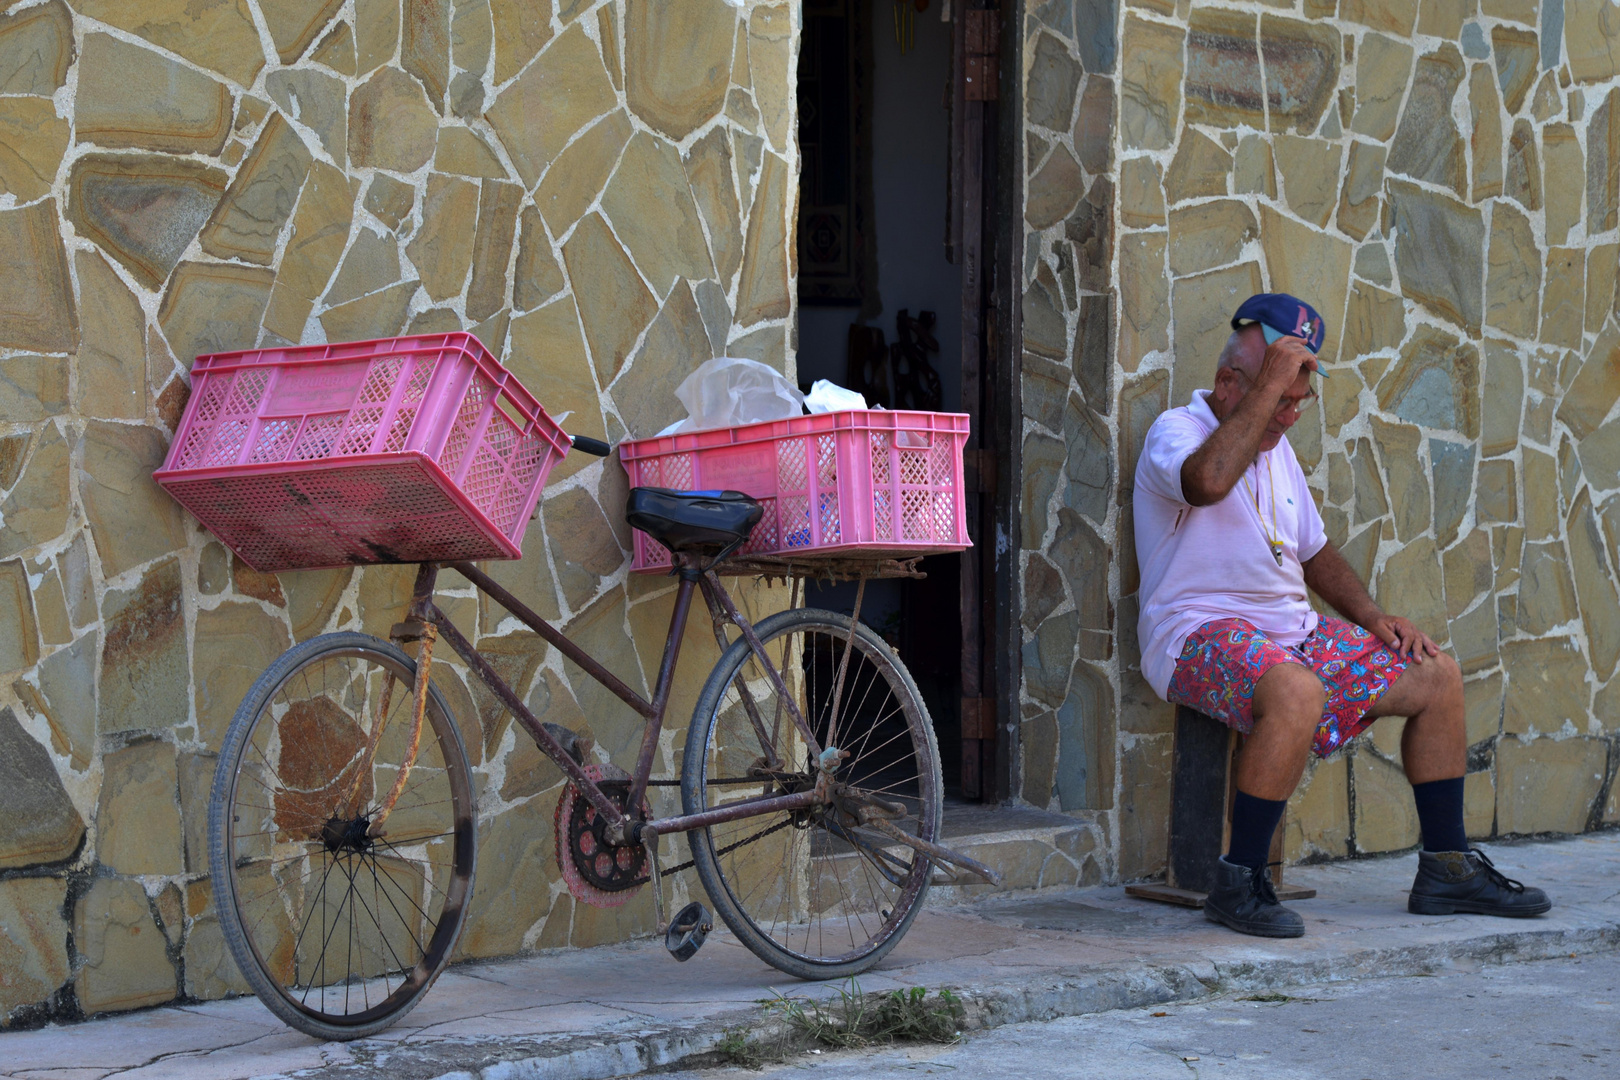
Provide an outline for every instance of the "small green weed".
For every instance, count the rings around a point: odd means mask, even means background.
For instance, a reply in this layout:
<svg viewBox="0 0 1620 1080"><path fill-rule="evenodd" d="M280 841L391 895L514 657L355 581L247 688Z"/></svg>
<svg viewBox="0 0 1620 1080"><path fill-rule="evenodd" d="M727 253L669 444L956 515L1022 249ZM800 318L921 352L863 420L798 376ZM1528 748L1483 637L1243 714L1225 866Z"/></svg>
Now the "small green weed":
<svg viewBox="0 0 1620 1080"><path fill-rule="evenodd" d="M946 988L931 997L923 986L875 995L864 994L853 977L844 988L840 988L836 999L817 1001L778 994L767 1003L767 1010L779 1013L788 1024L813 1041L833 1048L855 1048L900 1041L955 1042L960 1038L960 1027L966 1011L960 998Z"/></svg>
<svg viewBox="0 0 1620 1080"><path fill-rule="evenodd" d="M714 1052L723 1063L754 1069L760 1068L764 1064L765 1056L759 1047L749 1040L747 1028L733 1028L725 1031L720 1041L716 1044Z"/></svg>

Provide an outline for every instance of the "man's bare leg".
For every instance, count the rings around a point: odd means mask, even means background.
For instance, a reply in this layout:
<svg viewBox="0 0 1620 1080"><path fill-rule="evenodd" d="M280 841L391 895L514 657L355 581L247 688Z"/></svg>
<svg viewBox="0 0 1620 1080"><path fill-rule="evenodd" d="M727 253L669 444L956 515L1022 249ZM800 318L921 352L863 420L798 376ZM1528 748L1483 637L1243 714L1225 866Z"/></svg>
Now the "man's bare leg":
<svg viewBox="0 0 1620 1080"><path fill-rule="evenodd" d="M1449 655L1443 653L1408 667L1369 712L1372 717L1402 716L1409 717L1402 736L1402 758L1407 778L1414 785L1464 776L1467 750L1465 702L1460 668Z"/></svg>
<svg viewBox="0 0 1620 1080"><path fill-rule="evenodd" d="M1320 679L1304 665L1289 662L1271 667L1256 684L1252 705L1254 728L1245 740L1238 761L1235 778L1237 790L1261 799L1280 801L1289 798L1304 772L1326 699L1326 691Z"/></svg>

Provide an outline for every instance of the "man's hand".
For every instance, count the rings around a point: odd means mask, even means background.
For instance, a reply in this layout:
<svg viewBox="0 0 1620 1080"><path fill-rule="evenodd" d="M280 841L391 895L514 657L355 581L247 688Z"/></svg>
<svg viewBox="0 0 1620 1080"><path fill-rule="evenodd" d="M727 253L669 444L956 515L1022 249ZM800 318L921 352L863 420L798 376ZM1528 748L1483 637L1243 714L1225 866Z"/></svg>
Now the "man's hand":
<svg viewBox="0 0 1620 1080"><path fill-rule="evenodd" d="M1308 347L1303 339L1290 335L1286 335L1267 345L1259 372L1255 380L1256 385L1264 387L1278 398L1292 386L1302 368L1311 372L1318 372L1318 358ZM1276 399L1268 399L1274 413L1277 403Z"/></svg>
<svg viewBox="0 0 1620 1080"><path fill-rule="evenodd" d="M1399 616L1382 615L1370 621L1364 628L1378 637L1393 648L1398 656L1422 664L1427 657L1437 656L1441 651L1435 642L1417 628L1410 620Z"/></svg>

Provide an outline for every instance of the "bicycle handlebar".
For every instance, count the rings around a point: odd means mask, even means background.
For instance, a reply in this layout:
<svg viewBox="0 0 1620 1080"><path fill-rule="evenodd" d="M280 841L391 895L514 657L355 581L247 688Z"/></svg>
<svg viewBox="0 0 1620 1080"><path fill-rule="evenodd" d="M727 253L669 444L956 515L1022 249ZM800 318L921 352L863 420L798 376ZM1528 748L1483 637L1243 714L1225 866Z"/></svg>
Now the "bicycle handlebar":
<svg viewBox="0 0 1620 1080"><path fill-rule="evenodd" d="M570 437L573 449L601 457L606 457L612 453L614 447L603 441L583 436L574 435Z"/></svg>

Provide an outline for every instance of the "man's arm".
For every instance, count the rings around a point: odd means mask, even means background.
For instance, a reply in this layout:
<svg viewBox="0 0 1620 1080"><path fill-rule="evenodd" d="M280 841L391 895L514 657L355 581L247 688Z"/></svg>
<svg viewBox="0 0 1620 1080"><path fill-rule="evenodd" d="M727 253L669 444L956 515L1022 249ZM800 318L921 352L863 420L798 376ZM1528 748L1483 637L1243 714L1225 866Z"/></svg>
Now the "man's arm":
<svg viewBox="0 0 1620 1080"><path fill-rule="evenodd" d="M1422 664L1424 657L1438 655L1440 648L1405 617L1386 615L1373 600L1353 569L1332 542L1328 540L1317 554L1302 564L1306 584L1341 615L1377 636L1401 655Z"/></svg>
<svg viewBox="0 0 1620 1080"><path fill-rule="evenodd" d="M1253 385L1200 448L1183 463L1181 476L1183 496L1193 506L1211 505L1225 498L1257 456L1268 427L1277 411L1282 396L1295 380L1301 367L1316 371L1316 359L1301 339L1289 335L1267 346L1260 371L1253 379Z"/></svg>

